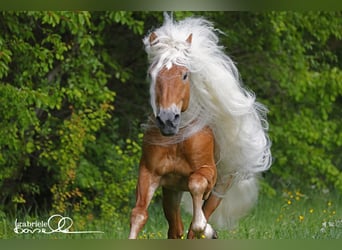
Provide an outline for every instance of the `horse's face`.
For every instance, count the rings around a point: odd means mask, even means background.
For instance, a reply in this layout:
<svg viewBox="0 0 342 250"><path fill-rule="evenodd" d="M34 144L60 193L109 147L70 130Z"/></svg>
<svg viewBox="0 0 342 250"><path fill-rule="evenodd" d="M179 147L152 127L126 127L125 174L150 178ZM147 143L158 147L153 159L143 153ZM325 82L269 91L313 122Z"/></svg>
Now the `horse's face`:
<svg viewBox="0 0 342 250"><path fill-rule="evenodd" d="M185 111L188 108L190 95L190 85L189 72L187 68L183 66L173 65L169 68L163 67L156 76L155 89L156 119L156 123L159 128L161 133L165 136L170 136L174 135L179 132L179 128L181 117L181 112Z"/></svg>
<svg viewBox="0 0 342 250"><path fill-rule="evenodd" d="M165 136L171 136L178 133L181 119L181 112L185 111L188 108L190 95L190 77L189 70L185 67L170 63L159 70L154 76L154 83L151 89L151 101L154 111L157 125L161 133ZM150 45L153 46L159 43L157 35L153 32L149 38ZM184 43L191 45L192 39L192 35L191 33Z"/></svg>

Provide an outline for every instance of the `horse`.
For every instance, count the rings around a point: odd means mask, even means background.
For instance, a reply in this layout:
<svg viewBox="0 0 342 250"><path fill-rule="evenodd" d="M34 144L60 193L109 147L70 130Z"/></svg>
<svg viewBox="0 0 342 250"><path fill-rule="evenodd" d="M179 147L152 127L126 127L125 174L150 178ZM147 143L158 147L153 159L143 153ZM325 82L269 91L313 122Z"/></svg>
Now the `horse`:
<svg viewBox="0 0 342 250"><path fill-rule="evenodd" d="M181 216L181 204L185 204L192 213L192 219L187 234L187 239L203 238L214 239L219 236L212 225L222 228L229 228L235 226L240 218L248 213L255 203L258 195L258 184L260 173L267 170L271 164L270 140L267 133L268 127L266 116L267 108L256 100L255 95L242 86L238 70L234 63L219 44L218 31L211 22L201 17L189 17L177 22L166 13L163 25L146 35L143 41L150 65L148 71L150 82L150 101L153 112L145 126L136 192L136 203L131 213L129 239L136 239L148 219L148 208L155 192L160 186L162 190L162 206L169 226L168 239L184 238L184 228ZM188 193L187 200L182 202L183 193Z"/></svg>

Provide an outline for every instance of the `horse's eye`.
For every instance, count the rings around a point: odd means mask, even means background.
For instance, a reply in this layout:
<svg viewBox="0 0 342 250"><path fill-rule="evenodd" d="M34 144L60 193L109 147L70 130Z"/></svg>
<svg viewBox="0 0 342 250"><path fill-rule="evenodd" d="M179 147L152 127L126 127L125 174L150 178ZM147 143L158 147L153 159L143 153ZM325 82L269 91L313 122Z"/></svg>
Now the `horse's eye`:
<svg viewBox="0 0 342 250"><path fill-rule="evenodd" d="M187 80L189 73L187 72L183 74L183 81Z"/></svg>

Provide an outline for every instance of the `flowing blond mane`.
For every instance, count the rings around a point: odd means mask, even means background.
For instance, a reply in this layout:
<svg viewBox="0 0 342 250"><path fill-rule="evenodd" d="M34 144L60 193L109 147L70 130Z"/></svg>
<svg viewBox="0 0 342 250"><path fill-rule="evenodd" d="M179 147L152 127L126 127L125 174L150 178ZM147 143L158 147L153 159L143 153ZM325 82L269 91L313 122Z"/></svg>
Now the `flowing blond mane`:
<svg viewBox="0 0 342 250"><path fill-rule="evenodd" d="M188 110L183 113L182 117L180 133L168 140L158 143L177 143L189 137L207 125L214 131L216 146L216 155L218 174L218 181L217 186L225 184L231 176L238 177L234 180L241 180L253 177L258 173L267 170L271 164L270 142L267 134L268 124L266 120L266 108L255 100L255 95L242 87L238 71L232 60L225 54L222 46L218 45L219 40L217 35L218 31L214 28L212 23L202 18L187 18L178 22L166 15L164 23L161 27L154 30L158 38L150 45L149 34L143 39L150 64L149 72L151 77L151 105L155 113L156 107L154 96L155 80L160 69L165 66L170 68L172 64L181 65L187 67L191 73L191 89L190 104ZM186 39L192 33L192 44L187 43ZM154 126L154 122L149 122L148 126Z"/></svg>

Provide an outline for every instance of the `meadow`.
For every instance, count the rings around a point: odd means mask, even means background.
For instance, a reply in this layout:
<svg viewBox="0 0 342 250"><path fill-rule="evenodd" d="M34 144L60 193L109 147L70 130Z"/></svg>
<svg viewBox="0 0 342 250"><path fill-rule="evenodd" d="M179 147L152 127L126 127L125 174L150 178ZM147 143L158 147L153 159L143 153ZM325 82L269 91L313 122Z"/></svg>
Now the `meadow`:
<svg viewBox="0 0 342 250"><path fill-rule="evenodd" d="M241 220L239 224L236 228L229 230L218 230L219 239L330 239L342 239L342 199L341 194L325 191L311 190L308 192L303 192L299 190L285 190L272 197L265 195L261 195L257 204L250 214ZM24 215L14 218L6 217L3 213L0 217L0 238L11 239L126 239L129 231L129 214L125 214L118 218L106 219L97 219L92 215L83 216L77 215L70 215L72 222L69 229L69 233L63 232L43 233L39 230L14 232L15 222L35 222L31 229L37 228L37 226L47 220L49 216L45 215L30 216ZM157 200L150 206L149 211L150 217L142 232L140 234L139 239L165 239L167 234L167 223L164 217L161 206ZM183 213L183 221L186 228L192 218L187 214Z"/></svg>

